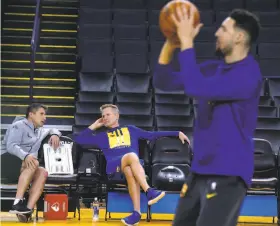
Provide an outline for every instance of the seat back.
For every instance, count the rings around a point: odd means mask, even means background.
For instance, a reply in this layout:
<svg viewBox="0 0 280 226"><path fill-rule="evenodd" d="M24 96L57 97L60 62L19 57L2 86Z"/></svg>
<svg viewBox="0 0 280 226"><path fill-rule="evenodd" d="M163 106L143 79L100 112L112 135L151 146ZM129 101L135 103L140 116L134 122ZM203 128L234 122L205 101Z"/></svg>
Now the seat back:
<svg viewBox="0 0 280 226"><path fill-rule="evenodd" d="M180 191L181 188L189 172L192 156L192 152L190 146L187 144L182 144L178 138L170 137L163 137L158 139L151 145L152 175L152 186L153 186L159 189L170 191Z"/></svg>
<svg viewBox="0 0 280 226"><path fill-rule="evenodd" d="M255 171L254 172L254 178L261 178L265 179L270 178L277 178L277 157L276 155L273 151L272 146L268 140L256 138L254 140L255 147L254 160Z"/></svg>
<svg viewBox="0 0 280 226"><path fill-rule="evenodd" d="M190 165L191 163L191 158L192 154L191 147L187 144L182 144L182 143L178 138L172 137L164 137L157 139L155 142L151 143L152 155L152 163L153 165L157 163L176 164L185 164Z"/></svg>

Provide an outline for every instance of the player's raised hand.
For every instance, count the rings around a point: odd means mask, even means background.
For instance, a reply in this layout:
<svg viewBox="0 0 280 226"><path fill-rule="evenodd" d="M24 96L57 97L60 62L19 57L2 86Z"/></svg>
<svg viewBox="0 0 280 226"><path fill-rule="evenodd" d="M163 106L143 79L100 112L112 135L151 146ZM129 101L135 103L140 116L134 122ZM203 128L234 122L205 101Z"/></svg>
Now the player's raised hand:
<svg viewBox="0 0 280 226"><path fill-rule="evenodd" d="M100 118L94 122L90 127L89 125L89 129L94 130L95 130L103 126L104 126L103 118Z"/></svg>
<svg viewBox="0 0 280 226"><path fill-rule="evenodd" d="M171 16L175 25L177 28L177 34L180 40L182 46L185 42L193 42L194 38L196 37L200 30L203 25L201 23L196 26L192 25L194 24L194 15L195 11L194 7L191 7L189 13L185 7L178 7L177 6L176 11L178 18L176 18L175 14L172 14Z"/></svg>

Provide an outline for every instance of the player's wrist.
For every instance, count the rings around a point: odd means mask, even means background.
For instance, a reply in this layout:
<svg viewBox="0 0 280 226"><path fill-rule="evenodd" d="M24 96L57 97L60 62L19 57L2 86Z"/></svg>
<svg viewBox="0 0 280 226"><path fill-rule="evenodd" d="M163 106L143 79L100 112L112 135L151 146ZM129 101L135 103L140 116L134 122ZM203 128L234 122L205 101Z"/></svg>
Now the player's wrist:
<svg viewBox="0 0 280 226"><path fill-rule="evenodd" d="M187 49L193 48L193 44L194 46L193 41L191 38L183 38L181 42L181 51L183 51Z"/></svg>

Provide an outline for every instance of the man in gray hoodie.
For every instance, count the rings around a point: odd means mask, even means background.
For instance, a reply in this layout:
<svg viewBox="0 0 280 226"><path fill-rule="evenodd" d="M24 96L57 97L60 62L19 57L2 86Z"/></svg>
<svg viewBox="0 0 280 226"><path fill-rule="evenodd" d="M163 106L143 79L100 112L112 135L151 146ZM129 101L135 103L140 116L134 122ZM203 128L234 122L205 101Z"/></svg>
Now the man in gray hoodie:
<svg viewBox="0 0 280 226"><path fill-rule="evenodd" d="M22 160L22 165L18 182L16 196L10 213L16 213L20 221L28 221L32 213L33 209L43 190L48 174L44 168L39 166L38 158L38 152L41 146L42 141L49 135L51 135L49 142L55 150L57 149L60 143L60 139L61 133L55 129L48 129L42 128L46 121L46 113L47 107L41 104L34 103L27 107L26 117L16 117L16 118L7 130L1 146L1 155L6 152L7 152L18 157ZM23 200L24 195L30 184L32 184L29 190L29 197L27 205Z"/></svg>

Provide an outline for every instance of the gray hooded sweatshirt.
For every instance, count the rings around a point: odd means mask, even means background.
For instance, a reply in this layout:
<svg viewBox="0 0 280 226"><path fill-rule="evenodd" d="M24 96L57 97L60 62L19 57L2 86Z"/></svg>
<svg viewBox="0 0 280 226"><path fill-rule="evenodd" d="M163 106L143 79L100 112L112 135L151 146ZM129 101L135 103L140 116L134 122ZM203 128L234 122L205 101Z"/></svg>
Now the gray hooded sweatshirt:
<svg viewBox="0 0 280 226"><path fill-rule="evenodd" d="M23 161L27 155L31 155L37 158L38 156L38 152L41 146L42 141L49 135L56 135L61 136L61 133L56 129L46 129L41 127L35 130L33 123L29 122L25 117L16 117L12 124L11 124L7 130L1 145L1 155L7 152L14 155L18 157Z"/></svg>

